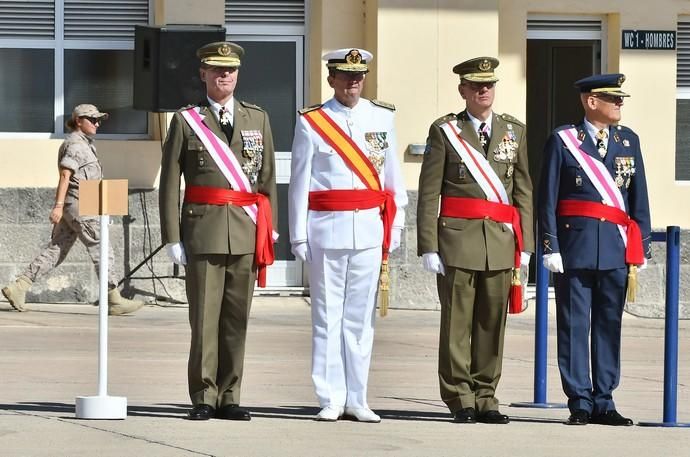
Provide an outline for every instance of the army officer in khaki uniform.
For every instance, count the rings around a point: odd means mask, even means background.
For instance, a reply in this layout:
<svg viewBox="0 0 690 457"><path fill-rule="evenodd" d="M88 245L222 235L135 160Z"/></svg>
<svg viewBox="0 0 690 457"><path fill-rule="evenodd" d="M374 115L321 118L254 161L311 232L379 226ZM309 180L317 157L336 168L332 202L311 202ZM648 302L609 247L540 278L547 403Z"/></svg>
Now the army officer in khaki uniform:
<svg viewBox="0 0 690 457"><path fill-rule="evenodd" d="M264 230L272 231L271 211L274 218L276 191L273 139L267 113L257 106L233 98L244 50L234 43L216 42L204 46L196 52L201 61L200 78L206 85L207 98L197 106L182 108L172 119L163 150L160 184L160 206L162 239L173 262L186 266L186 284L191 330L191 344L188 367L189 393L194 406L187 415L190 420L206 420L212 417L234 420L251 420L249 410L239 407L247 324L257 271L258 252L272 247L272 240L265 241ZM185 194L180 218L180 175L185 177Z"/></svg>
<svg viewBox="0 0 690 457"><path fill-rule="evenodd" d="M529 252L533 250L532 187L528 169L525 125L510 115L494 113L492 109L495 93L497 58L479 57L456 65L452 70L460 76L459 92L467 108L458 114L453 113L438 119L430 127L420 178L417 222L418 232L418 250L426 270L437 274L437 286L442 309L439 345L439 375L441 396L458 423L509 423L509 418L499 412L495 392L501 373L505 322L513 268L529 264ZM522 231L523 249L516 250L518 235Z"/></svg>

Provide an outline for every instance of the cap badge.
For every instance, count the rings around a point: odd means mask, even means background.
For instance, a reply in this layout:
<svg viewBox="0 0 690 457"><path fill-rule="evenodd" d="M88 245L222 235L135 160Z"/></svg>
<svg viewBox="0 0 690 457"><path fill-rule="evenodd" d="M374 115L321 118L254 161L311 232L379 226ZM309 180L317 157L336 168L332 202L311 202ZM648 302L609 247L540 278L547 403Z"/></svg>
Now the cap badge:
<svg viewBox="0 0 690 457"><path fill-rule="evenodd" d="M484 72L490 70L491 68L491 63L486 59L483 60L483 61L479 63L479 67L478 65L479 70Z"/></svg>
<svg viewBox="0 0 690 457"><path fill-rule="evenodd" d="M617 82L618 86L621 86L625 80L625 76L621 75L618 79Z"/></svg>
<svg viewBox="0 0 690 457"><path fill-rule="evenodd" d="M231 53L231 47L226 44L222 44L218 49L218 54L224 57L226 57L230 55Z"/></svg>
<svg viewBox="0 0 690 457"><path fill-rule="evenodd" d="M345 61L349 64L360 64L362 59L362 57L358 50L354 49L351 49L345 57Z"/></svg>

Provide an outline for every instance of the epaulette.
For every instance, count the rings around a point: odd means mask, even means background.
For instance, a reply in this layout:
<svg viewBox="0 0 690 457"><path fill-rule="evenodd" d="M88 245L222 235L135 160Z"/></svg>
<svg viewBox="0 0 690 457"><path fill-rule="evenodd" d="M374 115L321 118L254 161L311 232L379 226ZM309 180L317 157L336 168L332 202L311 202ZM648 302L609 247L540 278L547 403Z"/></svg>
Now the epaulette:
<svg viewBox="0 0 690 457"><path fill-rule="evenodd" d="M189 104L181 107L177 110L177 112L181 112L187 110L191 108L197 107L199 105L192 103Z"/></svg>
<svg viewBox="0 0 690 457"><path fill-rule="evenodd" d="M631 128L619 124L615 127L618 131L625 132L629 132L634 133L634 132Z"/></svg>
<svg viewBox="0 0 690 457"><path fill-rule="evenodd" d="M577 127L573 124L564 124L554 129L554 132L558 132L564 130L573 128Z"/></svg>
<svg viewBox="0 0 690 457"><path fill-rule="evenodd" d="M448 114L443 116L434 121L433 124L440 126L441 125L452 120L456 119L457 115L456 113L450 113Z"/></svg>
<svg viewBox="0 0 690 457"><path fill-rule="evenodd" d="M262 111L264 111L264 109L254 104L244 101L240 101L240 104L245 107L248 108L257 110Z"/></svg>
<svg viewBox="0 0 690 457"><path fill-rule="evenodd" d="M320 108L324 105L322 104L316 104L306 107L305 107L299 110L298 111L299 114L302 115Z"/></svg>
<svg viewBox="0 0 690 457"><path fill-rule="evenodd" d="M515 124L517 124L522 127L525 127L525 124L518 119L506 113L504 113L499 116L504 120Z"/></svg>
<svg viewBox="0 0 690 457"><path fill-rule="evenodd" d="M379 100L375 99L371 99L371 103L375 105L392 111L395 111L396 109L395 105Z"/></svg>

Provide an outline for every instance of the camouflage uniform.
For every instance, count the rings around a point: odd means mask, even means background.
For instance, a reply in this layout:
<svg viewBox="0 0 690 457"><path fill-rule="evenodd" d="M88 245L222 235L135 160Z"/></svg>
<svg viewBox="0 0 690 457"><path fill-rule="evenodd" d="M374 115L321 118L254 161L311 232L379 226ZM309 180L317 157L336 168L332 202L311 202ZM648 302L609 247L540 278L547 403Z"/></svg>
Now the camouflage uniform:
<svg viewBox="0 0 690 457"><path fill-rule="evenodd" d="M63 211L63 216L59 223L54 227L49 245L31 263L22 274L33 282L63 262L77 238L85 245L98 274L99 270L100 250L100 230L98 217L79 217L79 180L84 179L102 179L102 168L96 154L96 150L93 139L78 131L74 131L66 136L59 150L58 159L58 167L68 169L73 172L70 178ZM113 273L113 249L109 247L109 276L108 281L110 289L116 285L117 280Z"/></svg>

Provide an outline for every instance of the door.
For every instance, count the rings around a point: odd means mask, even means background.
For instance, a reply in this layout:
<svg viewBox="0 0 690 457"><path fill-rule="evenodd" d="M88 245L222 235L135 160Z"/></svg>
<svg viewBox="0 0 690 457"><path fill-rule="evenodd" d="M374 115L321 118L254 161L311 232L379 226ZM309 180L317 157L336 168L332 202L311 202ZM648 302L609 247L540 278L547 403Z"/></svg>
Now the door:
<svg viewBox="0 0 690 457"><path fill-rule="evenodd" d="M535 219L537 215L538 201L538 189L543 159L543 150L550 133L557 127L564 124L579 123L583 118L584 112L580 102L579 93L573 84L577 80L602 71L602 52L605 48L602 44L605 35L601 18L571 16L567 17L532 15L527 20L527 60L526 64L527 98L526 120L528 128L528 155L534 191ZM535 256L532 257L528 284L533 285L535 280ZM533 295L533 288L529 289L528 296Z"/></svg>
<svg viewBox="0 0 690 457"><path fill-rule="evenodd" d="M271 36L229 35L228 39L241 45L245 51L236 91L236 98L245 101L259 105L269 113L276 153L276 171L278 206L278 225L276 229L280 236L275 248L276 261L267 271L267 289L272 290L297 288L301 289L303 285L302 264L294 258L290 250L288 227L287 190L290 174L291 146L297 112L303 105L303 68L304 56L302 36Z"/></svg>

